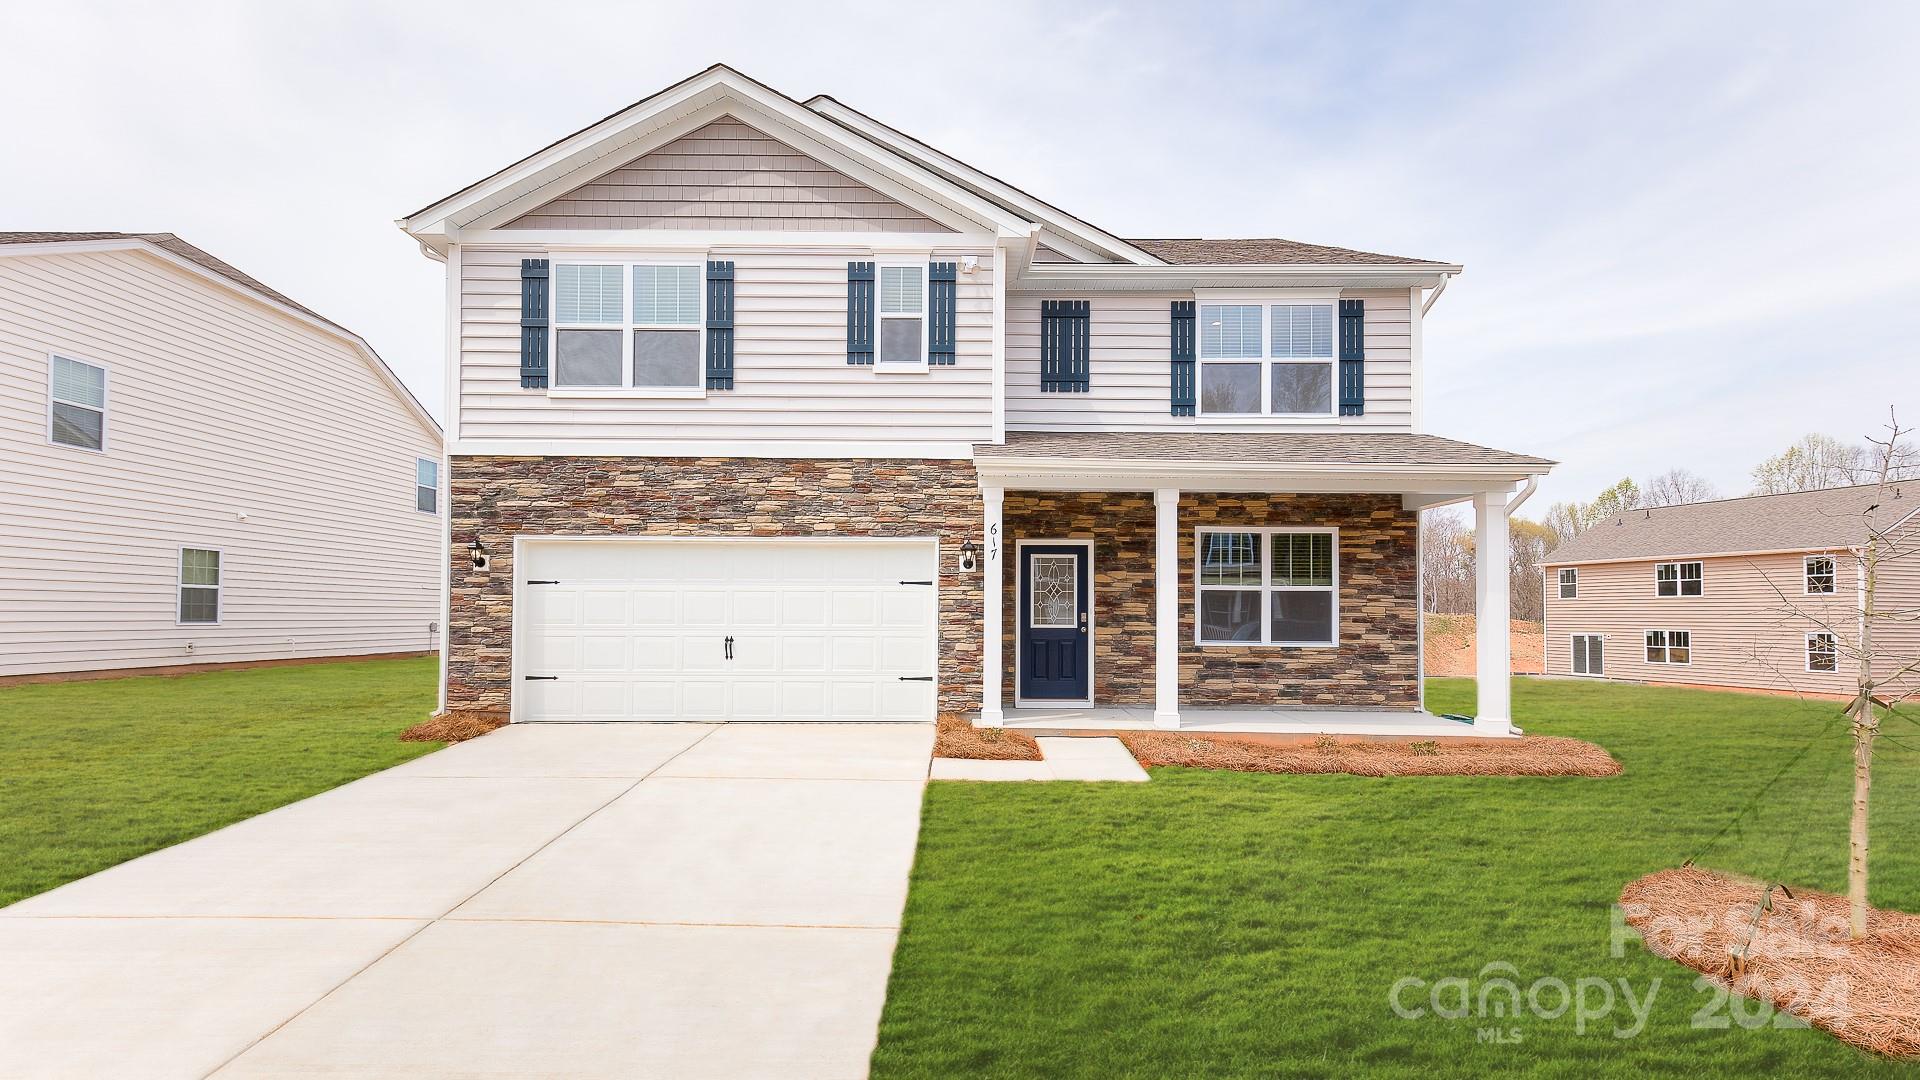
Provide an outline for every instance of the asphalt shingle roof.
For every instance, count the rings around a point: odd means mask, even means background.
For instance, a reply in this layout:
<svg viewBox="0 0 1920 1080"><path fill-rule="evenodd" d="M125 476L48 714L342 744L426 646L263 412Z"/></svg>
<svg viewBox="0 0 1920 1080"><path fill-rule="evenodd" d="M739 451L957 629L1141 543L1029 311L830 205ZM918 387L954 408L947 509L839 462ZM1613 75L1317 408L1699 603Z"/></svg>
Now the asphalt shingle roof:
<svg viewBox="0 0 1920 1080"><path fill-rule="evenodd" d="M1130 238L1128 242L1169 263L1177 265L1366 264L1431 264L1436 261L1374 253L1307 243L1278 238L1218 239L1183 238L1163 239Z"/></svg>
<svg viewBox="0 0 1920 1080"><path fill-rule="evenodd" d="M1153 461L1210 461L1252 463L1337 463L1363 465L1506 465L1524 468L1552 466L1555 462L1429 435L1406 433L1246 432L1216 433L1181 432L1008 432L1005 443L976 445L976 459L1071 458Z"/></svg>
<svg viewBox="0 0 1920 1080"><path fill-rule="evenodd" d="M1894 484L1884 499L1873 485L1731 499L1630 511L1596 524L1551 552L1547 561L1556 564L1610 560L1693 556L1740 552L1821 550L1858 544L1865 538L1866 512L1877 504L1871 520L1882 529L1920 506L1920 480Z"/></svg>

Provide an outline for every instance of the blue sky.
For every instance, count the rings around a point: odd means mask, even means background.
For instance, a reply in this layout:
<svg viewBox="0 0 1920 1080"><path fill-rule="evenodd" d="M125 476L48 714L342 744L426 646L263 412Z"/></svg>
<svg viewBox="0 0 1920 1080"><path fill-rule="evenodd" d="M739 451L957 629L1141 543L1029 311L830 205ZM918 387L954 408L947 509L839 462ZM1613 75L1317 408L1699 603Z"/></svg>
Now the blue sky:
<svg viewBox="0 0 1920 1080"><path fill-rule="evenodd" d="M945 5L923 19L901 4L567 4L467 4L195 5L183 14L144 4L15 5L0 13L0 36L14 43L0 77L8 167L0 171L1 228L173 230L366 336L433 409L441 405L442 278L391 220L709 63L721 59L797 97L826 91L1124 236L1271 235L1465 263L1427 323L1427 430L1563 461L1538 499L1585 498L1612 479L1686 466L1739 494L1751 463L1811 430L1853 439L1876 428L1889 404L1920 422L1920 5L1633 4Z"/></svg>

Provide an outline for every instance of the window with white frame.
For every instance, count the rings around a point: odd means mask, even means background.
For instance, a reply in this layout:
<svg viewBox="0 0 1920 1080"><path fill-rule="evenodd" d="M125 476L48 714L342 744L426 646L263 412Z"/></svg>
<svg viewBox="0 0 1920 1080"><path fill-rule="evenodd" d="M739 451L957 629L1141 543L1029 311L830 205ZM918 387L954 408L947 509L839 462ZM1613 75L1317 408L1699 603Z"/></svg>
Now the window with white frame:
<svg viewBox="0 0 1920 1080"><path fill-rule="evenodd" d="M1604 649L1602 636L1597 634L1580 634L1571 636L1571 673L1578 675L1604 675Z"/></svg>
<svg viewBox="0 0 1920 1080"><path fill-rule="evenodd" d="M1558 572L1558 593L1560 599L1571 599L1577 597L1577 568L1561 568Z"/></svg>
<svg viewBox="0 0 1920 1080"><path fill-rule="evenodd" d="M1656 594L1660 597L1693 596L1702 596L1703 573L1701 561L1657 563L1655 567Z"/></svg>
<svg viewBox="0 0 1920 1080"><path fill-rule="evenodd" d="M557 389L626 389L695 393L703 390L704 264L663 262L587 263L556 262L553 268L553 386Z"/></svg>
<svg viewBox="0 0 1920 1080"><path fill-rule="evenodd" d="M1836 563L1834 557L1826 555L1806 556L1803 563L1804 571L1804 592L1808 595L1831 595L1837 592Z"/></svg>
<svg viewBox="0 0 1920 1080"><path fill-rule="evenodd" d="M1807 672L1834 673L1838 671L1839 652L1837 639L1832 632L1811 632L1806 635L1806 668Z"/></svg>
<svg viewBox="0 0 1920 1080"><path fill-rule="evenodd" d="M1332 416L1335 408L1335 314L1333 301L1281 303L1199 303L1199 407L1204 415Z"/></svg>
<svg viewBox="0 0 1920 1080"><path fill-rule="evenodd" d="M1651 664L1670 664L1679 665L1690 664L1690 632L1674 630L1647 630L1645 635L1646 661Z"/></svg>
<svg viewBox="0 0 1920 1080"><path fill-rule="evenodd" d="M1205 529L1196 531L1197 575L1197 640L1204 645L1330 646L1337 643L1337 529Z"/></svg>
<svg viewBox="0 0 1920 1080"><path fill-rule="evenodd" d="M877 361L880 365L925 366L927 325L926 308L925 265L881 265L877 267L879 291Z"/></svg>
<svg viewBox="0 0 1920 1080"><path fill-rule="evenodd" d="M55 444L96 451L104 449L107 368L52 354L49 367L49 440Z"/></svg>
<svg viewBox="0 0 1920 1080"><path fill-rule="evenodd" d="M418 458L416 464L416 509L424 513L437 514L438 494L438 463L435 459Z"/></svg>
<svg viewBox="0 0 1920 1080"><path fill-rule="evenodd" d="M214 624L220 622L221 552L215 549L183 548L180 554L178 612L178 621L183 624Z"/></svg>

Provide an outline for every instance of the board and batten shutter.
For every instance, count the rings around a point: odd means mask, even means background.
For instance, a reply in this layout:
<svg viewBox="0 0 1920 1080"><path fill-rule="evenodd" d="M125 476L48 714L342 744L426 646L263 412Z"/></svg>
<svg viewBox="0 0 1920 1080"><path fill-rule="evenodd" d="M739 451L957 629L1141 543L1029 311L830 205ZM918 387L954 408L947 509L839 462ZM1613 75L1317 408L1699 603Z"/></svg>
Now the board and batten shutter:
<svg viewBox="0 0 1920 1080"><path fill-rule="evenodd" d="M869 260L848 262L847 315L847 364L852 365L872 365L874 361L875 311L875 264Z"/></svg>
<svg viewBox="0 0 1920 1080"><path fill-rule="evenodd" d="M708 390L732 390L734 386L734 301L735 265L733 261L710 261L706 265L707 310L706 321L706 386Z"/></svg>
<svg viewBox="0 0 1920 1080"><path fill-rule="evenodd" d="M1364 414L1364 341L1365 303L1363 299L1340 299L1339 304L1339 413L1343 416L1359 416Z"/></svg>
<svg viewBox="0 0 1920 1080"><path fill-rule="evenodd" d="M1171 305L1171 367L1170 414L1176 416L1195 416L1196 398L1195 301L1173 301Z"/></svg>
<svg viewBox="0 0 1920 1080"><path fill-rule="evenodd" d="M949 262L930 262L929 271L929 364L935 366L951 366L956 362L957 263Z"/></svg>
<svg viewBox="0 0 1920 1080"><path fill-rule="evenodd" d="M549 322L549 260L528 258L521 261L521 301L520 381L522 389L546 389L549 384L548 332Z"/></svg>
<svg viewBox="0 0 1920 1080"><path fill-rule="evenodd" d="M1090 302L1086 300L1042 300L1041 385L1042 392L1088 392L1090 388Z"/></svg>

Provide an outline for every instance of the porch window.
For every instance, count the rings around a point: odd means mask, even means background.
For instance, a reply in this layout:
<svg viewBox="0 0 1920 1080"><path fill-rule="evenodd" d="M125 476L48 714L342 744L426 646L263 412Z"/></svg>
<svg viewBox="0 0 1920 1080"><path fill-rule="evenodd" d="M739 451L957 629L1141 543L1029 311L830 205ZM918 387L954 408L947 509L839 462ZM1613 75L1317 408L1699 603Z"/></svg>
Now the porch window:
<svg viewBox="0 0 1920 1080"><path fill-rule="evenodd" d="M556 263L553 269L554 303L553 388L564 390L641 390L676 396L702 394L703 265L696 263Z"/></svg>
<svg viewBox="0 0 1920 1080"><path fill-rule="evenodd" d="M1334 308L1332 302L1264 304L1257 303L1199 304L1200 412L1204 415L1322 417L1334 414Z"/></svg>
<svg viewBox="0 0 1920 1080"><path fill-rule="evenodd" d="M1337 529L1205 529L1197 531L1196 627L1198 643L1215 645L1330 646L1337 644Z"/></svg>
<svg viewBox="0 0 1920 1080"><path fill-rule="evenodd" d="M1836 593L1836 565L1833 557L1826 555L1804 557L1804 590L1806 595L1831 595Z"/></svg>
<svg viewBox="0 0 1920 1080"><path fill-rule="evenodd" d="M1655 564L1656 595L1660 597L1691 596L1702 596L1703 573L1701 561L1659 563Z"/></svg>

